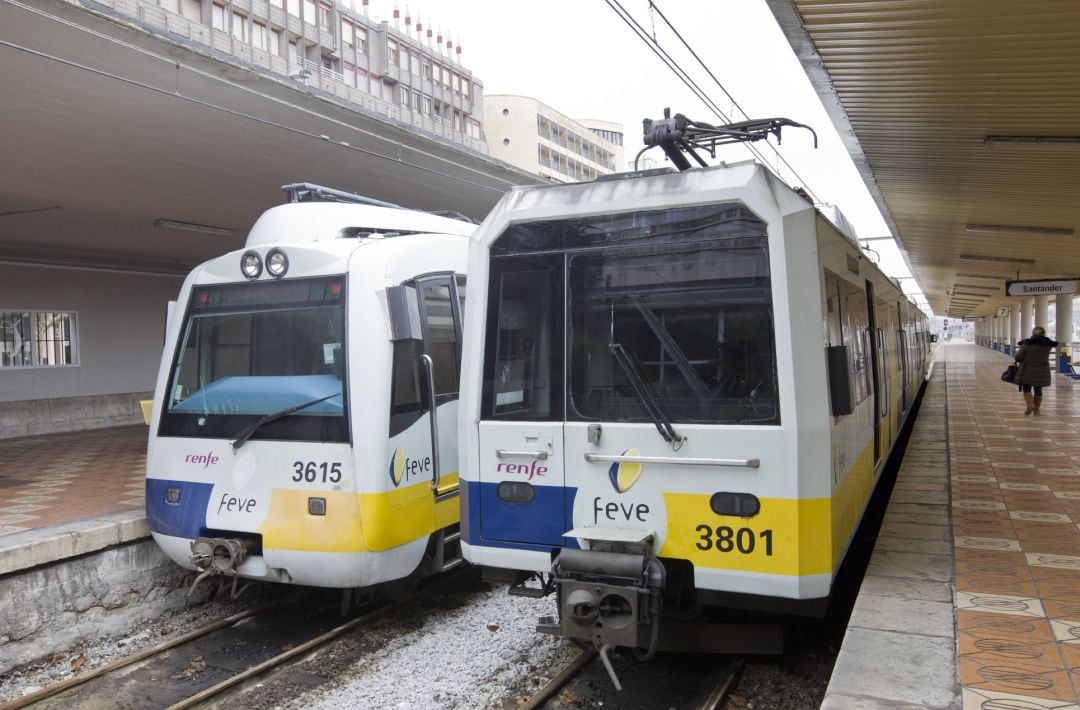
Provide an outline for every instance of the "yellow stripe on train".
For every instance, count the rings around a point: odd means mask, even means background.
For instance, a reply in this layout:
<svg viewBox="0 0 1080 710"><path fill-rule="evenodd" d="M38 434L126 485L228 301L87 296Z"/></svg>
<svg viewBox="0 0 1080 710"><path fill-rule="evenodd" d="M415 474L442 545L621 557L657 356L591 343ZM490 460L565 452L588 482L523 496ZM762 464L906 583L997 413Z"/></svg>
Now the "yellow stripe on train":
<svg viewBox="0 0 1080 710"><path fill-rule="evenodd" d="M390 549L431 534L437 529L459 522L459 501L456 497L436 503L429 484L425 481L386 492L369 494L335 491L314 491L278 488L272 491L270 509L258 532L262 537L264 548L316 552L378 552ZM308 501L310 497L326 498L326 515L318 516L308 514ZM458 484L458 472L442 476L440 491L456 488Z"/></svg>
<svg viewBox="0 0 1080 710"><path fill-rule="evenodd" d="M668 526L660 556L688 559L697 567L793 576L828 574L833 572L873 489L874 473L872 462L873 451L871 445L863 451L830 498L796 499L766 498L760 500L760 513L750 518L717 515L711 510L709 494L664 493Z"/></svg>

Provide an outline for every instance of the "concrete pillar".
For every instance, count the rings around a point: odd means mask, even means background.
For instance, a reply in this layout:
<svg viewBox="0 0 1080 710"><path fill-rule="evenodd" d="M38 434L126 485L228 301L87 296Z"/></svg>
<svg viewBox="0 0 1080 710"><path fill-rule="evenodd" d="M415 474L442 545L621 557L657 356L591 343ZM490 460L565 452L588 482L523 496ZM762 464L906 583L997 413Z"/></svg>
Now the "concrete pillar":
<svg viewBox="0 0 1080 710"><path fill-rule="evenodd" d="M1021 320L1020 309L1017 304L1013 304L1010 309L1010 332L1009 339L1014 352L1020 339L1024 336L1021 335Z"/></svg>
<svg viewBox="0 0 1080 710"><path fill-rule="evenodd" d="M1001 335L1002 330L1001 328L1002 318L995 315L992 321L992 347L999 350L1002 349L1001 344L1002 340Z"/></svg>
<svg viewBox="0 0 1080 710"><path fill-rule="evenodd" d="M1034 299L1029 298L1021 300L1020 304L1021 312L1021 340L1030 337L1032 326L1032 317L1033 313Z"/></svg>
<svg viewBox="0 0 1080 710"><path fill-rule="evenodd" d="M1049 296L1043 295L1035 296L1035 315L1034 326L1046 327L1048 323L1048 310ZM1024 336L1028 337L1029 333Z"/></svg>
<svg viewBox="0 0 1080 710"><path fill-rule="evenodd" d="M1059 294L1056 298L1056 339L1059 343L1056 360L1060 364L1060 356L1064 350L1071 354L1071 337L1073 314L1073 294Z"/></svg>

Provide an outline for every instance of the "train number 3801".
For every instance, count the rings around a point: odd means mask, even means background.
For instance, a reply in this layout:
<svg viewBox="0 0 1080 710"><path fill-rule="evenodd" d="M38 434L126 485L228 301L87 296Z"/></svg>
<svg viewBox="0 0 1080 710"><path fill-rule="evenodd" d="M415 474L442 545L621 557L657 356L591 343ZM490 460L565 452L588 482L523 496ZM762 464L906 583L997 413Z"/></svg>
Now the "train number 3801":
<svg viewBox="0 0 1080 710"><path fill-rule="evenodd" d="M747 555L761 549L758 544L762 544L765 556L773 556L773 531L769 529L756 532L749 528L733 528L729 526L718 526L714 528L708 525L703 524L696 526L695 531L701 535L695 546L701 550L706 551L714 549L722 553L735 552Z"/></svg>
<svg viewBox="0 0 1080 710"><path fill-rule="evenodd" d="M292 475L292 480L297 483L302 481L310 483L318 482L327 483L336 483L341 481L342 476L341 463L337 462L331 463L324 462L318 463L311 461L305 462L296 460L293 464L294 471Z"/></svg>

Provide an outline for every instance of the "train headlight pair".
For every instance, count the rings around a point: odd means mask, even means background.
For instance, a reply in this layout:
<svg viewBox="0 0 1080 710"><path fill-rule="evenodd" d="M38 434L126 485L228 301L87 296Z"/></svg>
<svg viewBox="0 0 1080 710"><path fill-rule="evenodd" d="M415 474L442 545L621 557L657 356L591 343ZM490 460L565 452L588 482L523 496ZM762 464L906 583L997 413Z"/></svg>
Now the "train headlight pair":
<svg viewBox="0 0 1080 710"><path fill-rule="evenodd" d="M265 266L268 273L275 278L279 278L285 275L289 267L289 261L287 255L280 248L273 248L267 254L265 261ZM251 280L257 279L262 273L264 263L258 252L249 249L241 256L241 270L245 277Z"/></svg>

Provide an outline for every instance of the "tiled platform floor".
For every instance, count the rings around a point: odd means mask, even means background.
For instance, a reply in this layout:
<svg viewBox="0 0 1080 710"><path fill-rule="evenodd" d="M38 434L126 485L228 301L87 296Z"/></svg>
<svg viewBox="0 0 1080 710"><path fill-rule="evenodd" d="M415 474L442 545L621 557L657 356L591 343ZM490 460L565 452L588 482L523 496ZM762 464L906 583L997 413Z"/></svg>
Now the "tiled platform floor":
<svg viewBox="0 0 1080 710"><path fill-rule="evenodd" d="M1040 416L1024 416L1024 400L1015 387L998 379L1011 357L974 345L950 344L943 348L947 377L948 437L956 568L956 617L958 673L964 708L1080 708L1080 410L1079 383L1055 375L1054 385L1045 390Z"/></svg>
<svg viewBox="0 0 1080 710"><path fill-rule="evenodd" d="M137 425L78 432L0 440L0 536L144 506L147 426Z"/></svg>

